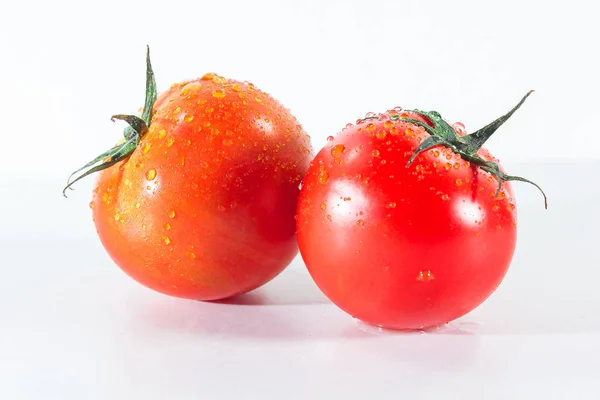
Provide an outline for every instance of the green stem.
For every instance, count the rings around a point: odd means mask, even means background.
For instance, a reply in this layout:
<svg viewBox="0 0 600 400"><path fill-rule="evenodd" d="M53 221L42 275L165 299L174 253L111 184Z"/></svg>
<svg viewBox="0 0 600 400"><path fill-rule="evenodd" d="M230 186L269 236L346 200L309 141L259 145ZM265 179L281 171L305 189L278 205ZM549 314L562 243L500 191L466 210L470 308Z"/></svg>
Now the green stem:
<svg viewBox="0 0 600 400"><path fill-rule="evenodd" d="M146 84L145 103L144 108L140 117L132 115L118 114L112 116L111 120L119 119L128 123L128 125L124 130L123 135L125 139L124 143L120 144L101 154L83 166L72 173L69 177L63 191L65 198L67 189L72 189L73 184L91 174L108 168L130 156L137 147L141 139L146 133L151 122L154 104L157 98L157 92L156 83L150 60L150 53L149 46L147 46L146 61Z"/></svg>
<svg viewBox="0 0 600 400"><path fill-rule="evenodd" d="M422 152L435 146L442 145L449 148L465 160L487 172L495 176L498 181L498 187L496 193L496 197L500 194L502 187L503 181L519 181L531 184L537 188L543 196L545 209L547 209L547 196L538 184L522 177L509 175L502 172L498 164L494 162L487 161L475 154L496 131L500 126L504 124L525 101L533 91L532 89L522 98L520 102L507 113L479 130L466 136L459 136L449 124L435 111L426 112L417 110L411 110L416 114L426 117L433 122L433 127L415 119L398 116L393 116L389 119L398 120L402 120L422 127L431 135L422 142L412 155L407 164L407 167L411 165L415 158Z"/></svg>

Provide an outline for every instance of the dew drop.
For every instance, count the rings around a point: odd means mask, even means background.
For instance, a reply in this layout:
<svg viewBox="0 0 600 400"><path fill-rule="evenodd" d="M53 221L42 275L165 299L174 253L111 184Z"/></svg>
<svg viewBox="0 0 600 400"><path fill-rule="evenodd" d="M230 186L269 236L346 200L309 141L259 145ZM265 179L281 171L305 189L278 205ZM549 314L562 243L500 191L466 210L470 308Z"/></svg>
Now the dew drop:
<svg viewBox="0 0 600 400"><path fill-rule="evenodd" d="M376 133L376 137L379 139L385 139L386 135L387 137L387 132L385 130L381 130Z"/></svg>
<svg viewBox="0 0 600 400"><path fill-rule="evenodd" d="M380 151L376 149L373 149L371 153L373 157L379 157L380 155Z"/></svg>
<svg viewBox="0 0 600 400"><path fill-rule="evenodd" d="M432 274L430 270L422 270L424 271L420 271L416 278L417 281L424 282L426 283L431 281L435 279L434 275Z"/></svg>
<svg viewBox="0 0 600 400"><path fill-rule="evenodd" d="M223 144L223 145L227 146L231 146L233 144L233 140L230 138L225 138L225 140L224 138L222 142Z"/></svg>
<svg viewBox="0 0 600 400"><path fill-rule="evenodd" d="M433 154L434 156L435 157L439 157L440 153L438 150L434 150Z"/></svg>
<svg viewBox="0 0 600 400"><path fill-rule="evenodd" d="M194 120L194 116L193 114L189 114L183 119L188 123L193 121Z"/></svg>
<svg viewBox="0 0 600 400"><path fill-rule="evenodd" d="M170 210L168 213L168 217L172 219L175 218L176 213L175 212L174 210Z"/></svg>
<svg viewBox="0 0 600 400"><path fill-rule="evenodd" d="M338 144L334 146L333 146L331 150L331 155L336 158L340 156L343 152L345 150L345 146L342 144Z"/></svg>
<svg viewBox="0 0 600 400"><path fill-rule="evenodd" d="M169 223L165 223L164 227L167 231L171 229L171 225Z"/></svg>
<svg viewBox="0 0 600 400"><path fill-rule="evenodd" d="M226 210L226 207L220 204L217 206L217 210L223 212Z"/></svg>
<svg viewBox="0 0 600 400"><path fill-rule="evenodd" d="M190 252L189 254L189 258L191 259L195 259L196 257L195 253L194 252Z"/></svg>
<svg viewBox="0 0 600 400"><path fill-rule="evenodd" d="M225 97L226 93L224 89L217 89L212 92L212 96L220 99Z"/></svg>
<svg viewBox="0 0 600 400"><path fill-rule="evenodd" d="M442 200L447 201L451 198L449 196L448 194L444 194L441 196Z"/></svg>
<svg viewBox="0 0 600 400"><path fill-rule="evenodd" d="M166 130L162 129L160 131L159 129L158 135L159 139L163 139L165 138L167 133Z"/></svg>
<svg viewBox="0 0 600 400"><path fill-rule="evenodd" d="M173 136L169 136L166 141L166 145L167 147L171 147L174 143L175 142L175 138Z"/></svg>
<svg viewBox="0 0 600 400"><path fill-rule="evenodd" d="M450 170L452 167L453 166L449 163L445 163L444 166L445 170Z"/></svg>
<svg viewBox="0 0 600 400"><path fill-rule="evenodd" d="M152 168L148 170L145 175L146 179L150 181L154 180L156 177L157 173L156 169Z"/></svg>
<svg viewBox="0 0 600 400"><path fill-rule="evenodd" d="M390 134L394 136L398 135L399 131L397 127L396 126L392 126L394 127L390 128Z"/></svg>
<svg viewBox="0 0 600 400"><path fill-rule="evenodd" d="M184 97L196 92L201 88L201 84L198 82L192 82L184 86L180 93L180 96Z"/></svg>
<svg viewBox="0 0 600 400"><path fill-rule="evenodd" d="M135 208L139 208L138 209L142 206L141 205L139 202L135 204Z"/></svg>
<svg viewBox="0 0 600 400"><path fill-rule="evenodd" d="M329 174L325 171L323 171L319 174L318 179L319 183L324 184L326 183L329 177Z"/></svg>
<svg viewBox="0 0 600 400"><path fill-rule="evenodd" d="M147 154L149 151L152 145L150 142L146 142L143 147L142 149L142 153L145 154Z"/></svg>
<svg viewBox="0 0 600 400"><path fill-rule="evenodd" d="M492 208L493 211L496 212L499 210L499 206L498 205L494 205Z"/></svg>
<svg viewBox="0 0 600 400"><path fill-rule="evenodd" d="M239 84L233 84L231 88L234 92L240 92L241 89Z"/></svg>
<svg viewBox="0 0 600 400"><path fill-rule="evenodd" d="M165 244L169 245L171 242L170 238L167 236L163 236L163 240Z"/></svg>
<svg viewBox="0 0 600 400"><path fill-rule="evenodd" d="M115 221L119 221L121 218L120 214L118 213L117 212L114 216Z"/></svg>
<svg viewBox="0 0 600 400"><path fill-rule="evenodd" d="M396 208L397 204L396 202L389 202L388 204L387 202L386 208Z"/></svg>
<svg viewBox="0 0 600 400"><path fill-rule="evenodd" d="M364 224L364 220L360 219L358 220L357 221L357 225L359 226L363 226Z"/></svg>
<svg viewBox="0 0 600 400"><path fill-rule="evenodd" d="M457 186L461 186L463 183L462 179L459 178L455 180L455 182Z"/></svg>
<svg viewBox="0 0 600 400"><path fill-rule="evenodd" d="M327 139L327 141L333 141L334 139L334 137L332 136L328 136Z"/></svg>
<svg viewBox="0 0 600 400"><path fill-rule="evenodd" d="M367 124L365 128L366 130L371 132L375 130L376 128L376 126L372 123L368 123L370 124Z"/></svg>
<svg viewBox="0 0 600 400"><path fill-rule="evenodd" d="M386 120L383 125L385 127L383 128L389 129L393 127L394 127L394 123L392 121L388 120Z"/></svg>
<svg viewBox="0 0 600 400"><path fill-rule="evenodd" d="M326 203L322 203L321 205L321 209L324 210L326 210L327 206L326 207Z"/></svg>
<svg viewBox="0 0 600 400"><path fill-rule="evenodd" d="M453 166L454 168L455 169L459 169L460 167L460 165L457 161L456 164L455 162Z"/></svg>

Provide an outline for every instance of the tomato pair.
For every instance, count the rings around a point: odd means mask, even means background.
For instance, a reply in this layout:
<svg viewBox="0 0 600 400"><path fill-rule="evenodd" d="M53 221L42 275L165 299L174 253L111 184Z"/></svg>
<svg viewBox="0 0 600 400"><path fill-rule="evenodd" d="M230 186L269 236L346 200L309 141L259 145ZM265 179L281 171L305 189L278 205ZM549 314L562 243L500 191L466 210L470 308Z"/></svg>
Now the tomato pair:
<svg viewBox="0 0 600 400"><path fill-rule="evenodd" d="M510 263L516 243L516 211L511 189L507 181L524 179L506 175L481 144L520 106L482 130L467 136L460 124L450 126L434 112L391 110L382 114L370 114L331 139L314 159L310 138L289 110L250 83L231 80L215 74L176 84L158 97L148 53L145 108L140 116L113 115L129 124L120 143L81 168L67 186L92 173L100 172L91 207L99 238L116 264L140 284L169 295L200 300L216 300L248 292L270 281L287 266L299 250L314 281L334 303L358 319L384 327L410 329L438 325L465 314L484 301L500 283Z"/></svg>

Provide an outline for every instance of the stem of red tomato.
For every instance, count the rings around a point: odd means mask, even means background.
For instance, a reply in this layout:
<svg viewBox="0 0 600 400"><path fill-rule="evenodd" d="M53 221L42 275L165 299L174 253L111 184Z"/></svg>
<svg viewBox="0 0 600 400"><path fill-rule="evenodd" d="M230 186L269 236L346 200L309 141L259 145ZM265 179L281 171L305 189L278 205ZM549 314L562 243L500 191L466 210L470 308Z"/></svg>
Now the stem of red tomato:
<svg viewBox="0 0 600 400"><path fill-rule="evenodd" d="M533 91L532 89L522 98L518 104L507 113L477 131L465 136L459 136L454 130L441 116L437 111L429 111L411 110L415 113L427 117L432 121L434 126L432 127L417 120L396 115L391 116L390 119L395 120L402 120L422 127L431 135L422 141L409 160L406 166L410 166L416 157L422 152L436 146L441 145L449 148L465 160L496 177L498 181L498 187L496 192L496 196L500 194L503 181L519 181L528 183L534 185L543 195L545 208L547 209L547 196L539 185L523 177L508 175L501 171L498 164L494 162L487 161L476 155L477 152L483 145L497 130L502 125L517 111Z"/></svg>

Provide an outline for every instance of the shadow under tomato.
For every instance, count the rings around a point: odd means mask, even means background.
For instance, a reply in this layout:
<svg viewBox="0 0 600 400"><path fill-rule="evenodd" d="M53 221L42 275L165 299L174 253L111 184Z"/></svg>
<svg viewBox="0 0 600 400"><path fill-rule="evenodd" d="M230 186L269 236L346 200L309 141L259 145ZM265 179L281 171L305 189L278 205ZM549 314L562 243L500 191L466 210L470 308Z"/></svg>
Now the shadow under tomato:
<svg viewBox="0 0 600 400"><path fill-rule="evenodd" d="M292 305L306 305L329 304L329 300L325 297L313 281L307 271L297 270L300 268L288 268L270 282L248 293L226 299L213 301L210 303L251 306L269 306Z"/></svg>

